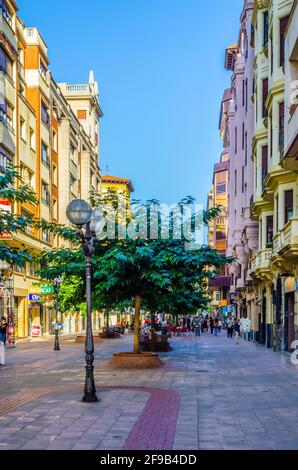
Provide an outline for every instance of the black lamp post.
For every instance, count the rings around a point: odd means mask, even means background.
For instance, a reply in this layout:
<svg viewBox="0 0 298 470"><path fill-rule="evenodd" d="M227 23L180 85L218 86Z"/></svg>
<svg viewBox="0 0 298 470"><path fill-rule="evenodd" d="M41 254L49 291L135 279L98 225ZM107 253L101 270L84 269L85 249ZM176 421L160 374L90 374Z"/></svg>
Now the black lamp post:
<svg viewBox="0 0 298 470"><path fill-rule="evenodd" d="M77 233L81 240L83 249L86 259L86 296L87 318L86 338L85 345L86 371L84 393L82 400L84 402L94 402L98 401L96 393L94 378L94 368L93 364L94 360L94 345L92 329L92 319L91 315L92 311L91 300L91 257L95 250L95 242L96 238L94 225L95 219L94 213L87 202L80 199L72 201L68 206L66 211L69 221L73 224L77 226ZM85 232L84 234L83 227L85 225Z"/></svg>
<svg viewBox="0 0 298 470"><path fill-rule="evenodd" d="M55 336L54 351L58 351L60 350L59 339L58 317L58 296L60 288L61 285L63 281L63 277L59 276L54 279L53 283L55 295Z"/></svg>

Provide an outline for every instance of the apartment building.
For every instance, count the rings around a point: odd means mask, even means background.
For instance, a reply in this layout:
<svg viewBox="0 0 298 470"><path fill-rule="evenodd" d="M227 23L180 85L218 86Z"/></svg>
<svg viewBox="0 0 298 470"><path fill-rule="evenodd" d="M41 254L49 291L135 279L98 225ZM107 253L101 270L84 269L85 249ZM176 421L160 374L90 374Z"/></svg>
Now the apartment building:
<svg viewBox="0 0 298 470"><path fill-rule="evenodd" d="M214 165L213 178L213 185L211 191L208 196L208 209L218 206L221 206L222 210L219 216L209 223L209 245L223 255L226 255L227 249L227 214L228 192L228 170L229 156L227 152L223 151L220 162ZM230 277L227 271L227 267L222 267L216 277L216 278L209 281L209 288L212 298L210 306L210 310L213 314L218 315L227 314L228 294L230 283Z"/></svg>
<svg viewBox="0 0 298 470"><path fill-rule="evenodd" d="M288 91L291 86L291 75L295 69L295 47L295 33L297 38L297 27L293 20L296 10L294 1L271 0L271 1L255 2L253 17L255 53L255 88L254 92L255 108L255 134L253 144L254 174L254 195L251 208L253 218L259 222L259 250L252 259L249 275L254 279L258 295L255 324L256 335L259 342L277 350L292 351L291 345L297 334L298 319L297 312L295 233L297 211L297 168L290 163L295 160L288 157L292 150L292 138L297 130L297 121L295 130L294 108L289 104L289 95L285 93L286 76Z"/></svg>
<svg viewBox="0 0 298 470"><path fill-rule="evenodd" d="M4 169L8 160L19 166L24 180L31 185L38 197L39 203L36 207L28 204L21 204L12 209L23 215L30 215L48 222L68 223L65 212L68 204L72 199L80 197L88 199L90 190L100 190L101 176L99 166L99 121L102 115L98 98L98 86L91 71L88 84L79 85L57 84L49 71L48 47L37 28L26 28L17 14L17 4L12 0L0 0L0 75L1 91L0 114L0 164ZM28 265L24 268L1 266L4 277L11 279L10 300L10 310L14 311L15 337L22 337L33 335L49 334L52 329L52 312L49 308L51 299L39 294L32 296L36 289L33 285L40 280L36 274L37 266ZM11 239L4 242L17 246L24 246L36 253L61 243L45 230L28 229L26 234L19 233ZM84 330L84 320L77 314L73 317L65 319L68 332Z"/></svg>
<svg viewBox="0 0 298 470"><path fill-rule="evenodd" d="M250 258L258 247L258 226L256 222L251 220L250 205L253 189L252 141L254 126L254 106L252 101L254 81L254 51L252 29L253 1L245 0L240 18L240 27L238 43L228 47L225 56L225 69L232 72L230 89L225 91L222 107L221 120L221 136L229 156L228 207L228 232L227 255L235 257L235 262L228 268L231 278L229 311L235 315L251 317L251 309L254 304L255 292L247 275Z"/></svg>

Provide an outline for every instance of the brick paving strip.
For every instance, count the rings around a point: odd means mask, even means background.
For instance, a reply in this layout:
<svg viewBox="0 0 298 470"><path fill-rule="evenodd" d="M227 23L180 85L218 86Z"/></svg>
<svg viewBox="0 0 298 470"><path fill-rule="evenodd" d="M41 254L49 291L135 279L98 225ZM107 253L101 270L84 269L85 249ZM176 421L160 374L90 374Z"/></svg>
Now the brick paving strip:
<svg viewBox="0 0 298 470"><path fill-rule="evenodd" d="M171 390L146 387L110 386L99 386L98 389L118 389L147 392L150 396L138 420L133 427L123 447L123 450L170 450L173 446L181 397L181 393ZM62 386L64 387L52 387L27 391L21 391L7 398L0 400L0 416L3 416L12 411L33 400L51 393L73 390L74 387Z"/></svg>
<svg viewBox="0 0 298 470"><path fill-rule="evenodd" d="M140 390L152 393L140 417L134 426L122 450L168 450L172 449L175 433L181 397L181 393L171 390L143 388L138 390Z"/></svg>

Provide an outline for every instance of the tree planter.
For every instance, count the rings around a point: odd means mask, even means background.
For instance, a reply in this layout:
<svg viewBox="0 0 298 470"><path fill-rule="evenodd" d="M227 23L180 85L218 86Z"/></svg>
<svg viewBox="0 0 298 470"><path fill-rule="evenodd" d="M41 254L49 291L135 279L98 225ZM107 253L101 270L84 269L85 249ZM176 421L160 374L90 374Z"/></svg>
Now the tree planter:
<svg viewBox="0 0 298 470"><path fill-rule="evenodd" d="M78 343L85 343L86 339L86 335L78 335L76 338L75 342ZM101 337L99 336L93 336L93 341L94 343L98 343L102 341Z"/></svg>
<svg viewBox="0 0 298 470"><path fill-rule="evenodd" d="M119 353L113 354L113 358L109 361L109 365L116 368L131 369L141 369L162 367L164 364L160 359L157 353L146 352L137 354L138 353L123 352Z"/></svg>
<svg viewBox="0 0 298 470"><path fill-rule="evenodd" d="M120 333L116 332L109 332L105 331L99 334L100 338L107 339L119 338L121 336Z"/></svg>

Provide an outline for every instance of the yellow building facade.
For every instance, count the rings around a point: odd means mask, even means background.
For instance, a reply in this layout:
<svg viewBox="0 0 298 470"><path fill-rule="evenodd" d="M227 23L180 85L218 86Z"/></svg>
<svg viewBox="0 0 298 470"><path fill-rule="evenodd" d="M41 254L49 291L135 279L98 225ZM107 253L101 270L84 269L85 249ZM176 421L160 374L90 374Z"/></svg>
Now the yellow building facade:
<svg viewBox="0 0 298 470"><path fill-rule="evenodd" d="M63 224L68 224L66 217L66 208L71 199L80 198L88 199L91 190L100 191L101 176L99 166L99 122L102 115L98 97L98 86L91 71L88 83L79 85L57 84L49 71L48 47L37 29L25 27L18 15L18 7L14 0L5 0L1 3L0 30L1 62L0 67L1 95L0 136L0 165L4 171L7 161L19 166L21 175L26 183L36 192L39 202L36 207L28 204L20 204L12 210L21 215L29 215L41 220ZM10 278L10 306L5 298L5 289L0 290L0 305L3 313L7 313L7 308L14 311L15 336L19 338L52 333L53 314L50 309L51 299L43 296L37 301L38 297L32 296L35 284L40 281L36 273L38 266L27 264L23 269L1 264L2 278ZM61 241L46 231L28 228L26 232L14 235L12 240L2 240L2 242L29 249L36 254L43 249L61 245ZM65 318L65 332L69 333L84 330L85 324L79 313ZM94 327L98 326L98 319L94 318Z"/></svg>

